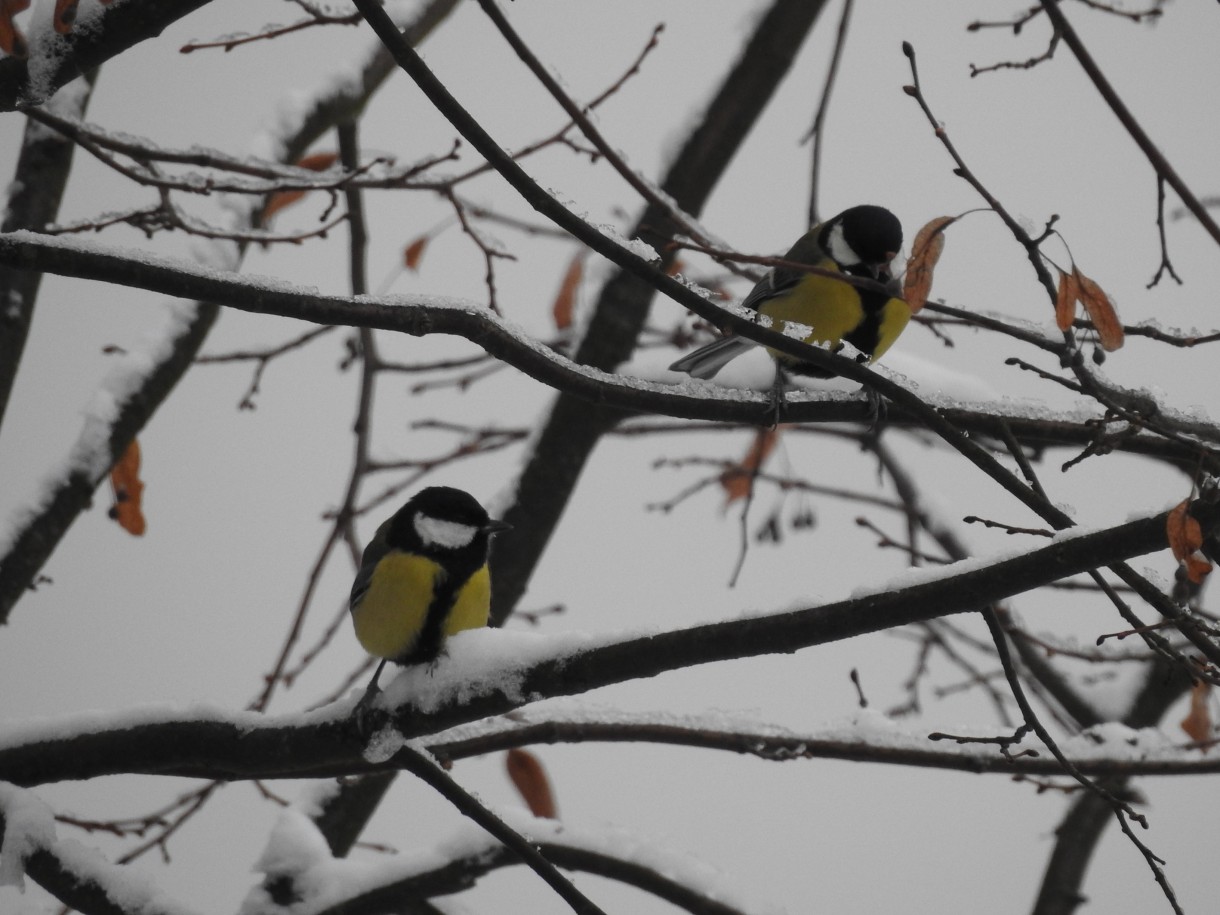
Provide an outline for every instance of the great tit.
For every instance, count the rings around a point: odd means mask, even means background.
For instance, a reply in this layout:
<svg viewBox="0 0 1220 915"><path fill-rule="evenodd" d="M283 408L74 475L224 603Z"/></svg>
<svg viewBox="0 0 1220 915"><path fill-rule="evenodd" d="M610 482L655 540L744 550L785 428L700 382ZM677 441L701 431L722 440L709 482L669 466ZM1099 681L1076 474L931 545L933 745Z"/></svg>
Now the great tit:
<svg viewBox="0 0 1220 915"><path fill-rule="evenodd" d="M773 268L756 284L741 304L771 319L773 329L783 332L787 321L811 327L803 342L826 345L836 352L846 341L862 354L861 361L878 359L893 343L908 323L911 311L901 296L901 287L891 275L889 266L903 244L901 222L887 209L872 205L859 205L813 227L792 246L782 259L877 282L876 287L862 288L834 278L783 267ZM732 334L712 342L674 362L669 368L702 379L712 378L730 361L758 343ZM769 349L777 365L776 388L782 387L785 372L823 378L833 377L833 373Z"/></svg>
<svg viewBox="0 0 1220 915"><path fill-rule="evenodd" d="M422 489L386 520L366 547L350 594L349 607L358 640L368 653L381 659L357 710L365 710L378 691L378 679L387 660L402 665L430 663L439 657L446 637L460 631L487 625L490 607L490 580L488 564L491 537L510 526L492 518L474 497L459 489L438 486Z"/></svg>

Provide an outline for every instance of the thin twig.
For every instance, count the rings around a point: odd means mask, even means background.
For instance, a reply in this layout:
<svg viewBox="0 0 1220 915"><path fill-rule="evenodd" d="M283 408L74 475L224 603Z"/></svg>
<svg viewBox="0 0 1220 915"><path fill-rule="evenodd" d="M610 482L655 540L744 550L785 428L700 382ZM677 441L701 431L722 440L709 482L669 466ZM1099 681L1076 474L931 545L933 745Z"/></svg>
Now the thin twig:
<svg viewBox="0 0 1220 915"><path fill-rule="evenodd" d="M1162 867L1165 862L1153 853L1150 848L1135 835L1130 826L1131 819L1147 829L1146 818L1133 809L1129 803L1121 799L1092 779L1084 775L1062 751L1052 736L1040 720L1026 697L1014 664L1003 628L995 612L987 608L982 614L991 633L1011 689L1028 727L1033 730L1069 776L1110 805L1123 831L1143 856L1175 913L1184 915Z"/></svg>
<svg viewBox="0 0 1220 915"><path fill-rule="evenodd" d="M1161 256L1159 265L1153 277L1145 287L1150 289L1158 285L1162 276L1166 273L1181 286L1184 281L1178 276L1171 263L1168 252L1165 224L1165 181L1164 176L1157 174L1157 225Z"/></svg>
<svg viewBox="0 0 1220 915"><path fill-rule="evenodd" d="M1058 0L1040 0L1042 7L1055 29L1063 38L1103 98L1148 160L1158 176L1167 182L1216 243L1220 245L1220 228L1206 208L1155 145L1107 79L1060 8Z"/></svg>
<svg viewBox="0 0 1220 915"><path fill-rule="evenodd" d="M533 844L498 818L482 803L466 791L440 767L437 761L411 746L407 745L399 749L393 758L400 767L418 777L436 791L462 813L522 858L523 862L542 878L578 915L606 915L603 911L575 887Z"/></svg>
<svg viewBox="0 0 1220 915"><path fill-rule="evenodd" d="M819 221L819 189L822 147L825 137L823 126L846 41L854 0L844 0L843 6L837 29L835 42L821 98L810 129L804 140L812 139L811 166L811 182L808 215L808 225L813 226Z"/></svg>
<svg viewBox="0 0 1220 915"><path fill-rule="evenodd" d="M179 49L180 53L185 54L198 50L218 48L228 52L239 46L254 42L272 39L313 27L328 25L357 25L361 20L360 14L356 13L340 16L323 14L319 11L314 11L312 19L302 20L287 26L271 27L257 34L231 37L208 42L188 42Z"/></svg>

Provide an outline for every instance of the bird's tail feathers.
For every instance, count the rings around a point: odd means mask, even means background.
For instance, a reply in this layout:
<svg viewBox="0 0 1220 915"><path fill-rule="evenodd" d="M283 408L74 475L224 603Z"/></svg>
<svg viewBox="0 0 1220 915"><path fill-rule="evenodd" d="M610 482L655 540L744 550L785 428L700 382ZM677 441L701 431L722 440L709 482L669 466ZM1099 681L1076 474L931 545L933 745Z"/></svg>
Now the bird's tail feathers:
<svg viewBox="0 0 1220 915"><path fill-rule="evenodd" d="M670 370L686 373L692 377L705 380L713 378L727 363L757 344L753 341L734 335L719 339L692 352L668 366Z"/></svg>

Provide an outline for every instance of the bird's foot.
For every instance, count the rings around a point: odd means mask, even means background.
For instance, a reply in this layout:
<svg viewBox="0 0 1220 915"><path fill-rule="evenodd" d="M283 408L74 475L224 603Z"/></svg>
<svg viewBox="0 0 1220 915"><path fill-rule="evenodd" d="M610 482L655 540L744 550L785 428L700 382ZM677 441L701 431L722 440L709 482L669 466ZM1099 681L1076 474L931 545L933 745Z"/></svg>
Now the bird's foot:
<svg viewBox="0 0 1220 915"><path fill-rule="evenodd" d="M381 692L380 688L371 683L354 708L351 715L352 727L361 740L367 741L387 724L391 717L390 713L385 709L376 705L376 701Z"/></svg>
<svg viewBox="0 0 1220 915"><path fill-rule="evenodd" d="M773 429L777 428L783 420L787 405L786 398L786 389L789 381L787 373L777 365L774 380L770 392L770 402L768 406L768 415L770 419L769 427Z"/></svg>
<svg viewBox="0 0 1220 915"><path fill-rule="evenodd" d="M865 386L864 391L868 406L867 417L869 424L869 434L877 435L887 419L888 403L883 396L873 389Z"/></svg>

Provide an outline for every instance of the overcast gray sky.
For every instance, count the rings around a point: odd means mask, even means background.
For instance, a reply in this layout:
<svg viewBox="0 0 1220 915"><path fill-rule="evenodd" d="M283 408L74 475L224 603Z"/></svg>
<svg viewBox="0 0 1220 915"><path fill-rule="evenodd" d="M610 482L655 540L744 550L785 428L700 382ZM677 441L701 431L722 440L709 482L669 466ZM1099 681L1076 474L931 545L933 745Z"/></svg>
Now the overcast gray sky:
<svg viewBox="0 0 1220 915"><path fill-rule="evenodd" d="M338 334L269 367L254 411L238 411L250 367L195 368L141 437L149 533L136 541L107 520L108 493L74 527L44 571L55 581L20 602L0 640L0 718L7 723L162 703L242 709L273 662L346 479L357 376L335 369L345 353ZM969 21L1010 19L1022 3L889 4L859 0L829 120L821 194L827 214L859 202L885 203L903 220L908 240L925 220L981 206L901 87L911 79L899 42L914 42L928 100L973 170L1033 230L1054 213L1079 267L1111 293L1124 320L1214 330L1220 264L1213 242L1189 219L1169 222L1171 253L1185 284L1144 289L1158 263L1154 175L1064 48L1043 66L970 77L970 65L1031 58L1045 48L1046 26L967 33ZM783 912L1028 911L1067 798L1006 779L812 760L782 764L645 745L540 748L572 830L612 828L709 864L739 895ZM603 442L526 595L525 608L566 605L543 632L662 629L844 597L903 572L902 555L877 552L855 505L817 499L817 529L752 551L737 588L726 587L738 549L737 517L709 490L668 515L646 509L695 481L694 470L654 469L657 456L740 456L749 442L742 432ZM181 44L298 18L291 3L214 3L103 67L88 119L169 146L258 152L260 132L299 98L364 56L373 39L366 28L311 30L265 45L178 54ZM661 45L597 117L602 130L644 176L656 177L731 60L759 2L570 3L518 1L505 7L514 25L578 100L591 98L620 76L663 20ZM117 357L102 354L108 343L136 351L166 318L159 297L48 276L0 444L0 531L8 531L78 435L82 413ZM856 710L849 670L857 668L874 709L900 704L913 657L909 642L888 633L780 657L716 665L607 689L579 703L680 714L722 711L803 731L846 720ZM1198 195L1214 194L1220 7L1177 0L1156 26L1139 26L1068 3L1064 6L1130 108ZM820 91L839 7L834 3L710 203L702 222L734 248L762 254L782 251L805 229L808 147L801 145ZM554 131L564 120L474 5L464 4L423 48L429 65L507 149ZM231 784L171 843L172 865L149 856L136 865L201 912L235 911L278 811L247 784ZM453 445L451 436L409 429L420 418L529 426L552 399L537 383L508 369L462 394L405 397L410 380L383 385L377 409L378 456L430 456ZM950 232L933 296L1051 327L1051 310L1021 251L994 216L975 213ZM1210 911L1217 889L1213 859L1220 832L1200 779L1144 780L1154 847L1189 913ZM884 362L933 397L945 370L961 373L981 393L1071 409L1064 393L1002 363L1015 347L963 332L952 349L915 326ZM1188 495L1184 478L1125 457L1060 475L1058 452L1040 467L1052 496L1092 527L1163 509ZM1149 389L1169 408L1217 412L1217 361L1207 349L1167 351L1134 341L1103 368L1116 381ZM497 291L506 317L548 338L549 306L574 247L493 230L522 259L498 264ZM375 98L361 131L364 148L410 160L446 149L454 132L401 74ZM627 226L639 203L610 171L553 151L526 161L536 179L594 222ZM947 519L973 513L1032 522L955 455L898 435L893 444L930 480ZM1138 853L1112 828L1103 839L1086 884L1094 912L1169 911ZM394 272L403 245L451 216L443 200L385 193L370 204L370 275L375 286ZM395 277L392 292L485 298L482 257L453 227L433 240L418 273ZM38 791L55 808L96 819L149 810L188 785L123 777ZM408 851L462 826L459 816L421 786L400 784L366 837ZM328 240L249 253L244 269L332 292L347 291L342 232ZM851 444L789 435L774 466L851 489L876 487L876 474ZM65 222L151 200L80 153L61 216ZM564 905L526 871L492 877L469 897L470 911L560 913ZM1017 606L1032 627L1088 642L1121 626L1112 613L1067 599ZM361 659L346 625L325 654L274 707L285 712L310 706ZM916 730L996 732L992 708L973 694L935 699L928 689ZM224 312L205 350L217 353L279 343L303 329L288 321ZM510 483L519 452L454 466L431 482L461 486L491 505ZM458 763L453 774L492 805L517 804L498 757ZM334 561L324 576L304 644L312 644L345 601L352 569ZM462 340L384 338L386 354L414 361L475 352ZM587 878L577 882L613 911L660 912L668 908ZM117 229L100 237L111 243L188 256L193 242ZM470 196L522 217L528 209L494 176L469 189ZM24 118L0 115L0 175L11 174ZM980 555L1014 548L1009 538L969 527L964 534ZM36 893L0 889L0 907L53 911ZM306 226L321 200L284 213L278 227ZM1122 680L1094 684L1090 694L1121 708ZM680 309L661 300L654 318L668 328ZM585 299L608 268L590 259ZM868 517L900 534L898 516L878 510ZM957 672L935 670L927 686L955 685ZM1166 556L1135 563L1171 575ZM1046 251L1062 265L1070 258L1055 242ZM215 218L217 200L192 204ZM302 786L274 786L291 800Z"/></svg>

